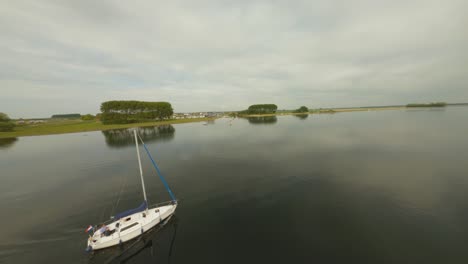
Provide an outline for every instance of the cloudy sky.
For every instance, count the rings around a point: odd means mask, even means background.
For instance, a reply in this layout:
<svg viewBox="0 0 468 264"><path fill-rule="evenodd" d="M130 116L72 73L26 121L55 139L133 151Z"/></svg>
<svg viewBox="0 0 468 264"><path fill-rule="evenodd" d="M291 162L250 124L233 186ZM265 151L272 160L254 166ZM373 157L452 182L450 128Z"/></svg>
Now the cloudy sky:
<svg viewBox="0 0 468 264"><path fill-rule="evenodd" d="M122 1L86 0L72 1L58 0L14 1L0 0L0 112L5 112L12 117L46 117L56 113L98 113L101 101L126 99L172 102L175 111L241 110L254 103L276 103L280 109L290 109L305 105L311 107L324 107L386 105L433 101L468 102L468 0L381 1L377 0L258 1L250 0L224 1Z"/></svg>

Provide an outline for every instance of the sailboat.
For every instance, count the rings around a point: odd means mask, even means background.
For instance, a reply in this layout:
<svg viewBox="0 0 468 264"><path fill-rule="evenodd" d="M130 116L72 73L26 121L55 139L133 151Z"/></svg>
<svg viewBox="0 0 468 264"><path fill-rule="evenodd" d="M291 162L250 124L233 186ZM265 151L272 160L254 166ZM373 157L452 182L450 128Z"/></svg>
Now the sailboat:
<svg viewBox="0 0 468 264"><path fill-rule="evenodd" d="M172 216L175 212L177 205L177 201L146 146L140 136L141 142L166 189L171 197L170 201L150 206L148 204L140 156L137 133L134 129L134 134L137 154L139 166L142 189L144 201L139 207L122 212L117 214L108 221L96 226L90 226L85 230L90 234L87 243L87 251L102 249L118 245L138 237L142 235L160 223Z"/></svg>

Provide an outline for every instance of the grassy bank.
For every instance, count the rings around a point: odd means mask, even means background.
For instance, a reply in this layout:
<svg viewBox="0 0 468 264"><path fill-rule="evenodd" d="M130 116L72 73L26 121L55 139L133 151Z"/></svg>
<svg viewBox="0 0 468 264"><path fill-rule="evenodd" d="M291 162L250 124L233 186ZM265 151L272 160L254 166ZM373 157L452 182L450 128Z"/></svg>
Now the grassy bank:
<svg viewBox="0 0 468 264"><path fill-rule="evenodd" d="M430 103L417 103L407 104L407 107L446 107L447 105L447 103L443 102L434 102Z"/></svg>
<svg viewBox="0 0 468 264"><path fill-rule="evenodd" d="M402 110L406 109L406 106L393 106L391 107L371 107L353 108L342 108L332 109L333 111L338 113L341 112L347 112L366 111L372 111L391 110Z"/></svg>
<svg viewBox="0 0 468 264"><path fill-rule="evenodd" d="M14 131L10 132L0 132L0 138L8 138L29 136L33 136L57 134L72 133L92 131L100 131L105 130L138 127L153 126L169 124L175 124L213 120L215 118L195 118L191 119L181 119L162 121L140 123L124 124L103 125L101 122L97 121L67 120L55 121L51 121L40 124L22 125L16 127Z"/></svg>

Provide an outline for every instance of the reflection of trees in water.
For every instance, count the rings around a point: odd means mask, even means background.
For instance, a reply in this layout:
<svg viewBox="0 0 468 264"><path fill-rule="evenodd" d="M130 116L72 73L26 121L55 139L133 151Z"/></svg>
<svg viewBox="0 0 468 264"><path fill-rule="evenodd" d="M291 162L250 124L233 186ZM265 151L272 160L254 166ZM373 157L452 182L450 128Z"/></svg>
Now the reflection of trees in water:
<svg viewBox="0 0 468 264"><path fill-rule="evenodd" d="M150 254L146 260L150 262L167 257L168 258L167 263L170 263L174 244L177 232L178 220L175 215L167 219L139 237L133 240L126 242L121 245L97 251L95 251L89 256L88 263L126 263L132 260L135 260L135 257L145 257L141 255L141 253L149 250ZM168 235L167 232L171 232Z"/></svg>
<svg viewBox="0 0 468 264"><path fill-rule="evenodd" d="M307 114L295 114L297 115L293 115L302 120L303 120L307 119L309 115Z"/></svg>
<svg viewBox="0 0 468 264"><path fill-rule="evenodd" d="M261 116L257 117L249 117L247 118L250 124L275 124L277 121L277 117L275 116Z"/></svg>
<svg viewBox="0 0 468 264"><path fill-rule="evenodd" d="M160 125L162 126L150 127L144 127L136 128L138 133L145 142L160 141L168 141L174 139L175 129L172 125ZM105 137L106 143L109 147L121 147L132 146L135 144L134 141L133 129L119 129L103 131L102 132Z"/></svg>
<svg viewBox="0 0 468 264"><path fill-rule="evenodd" d="M4 148L8 148L11 147L15 144L18 139L19 138L3 138L1 139L0 140L0 149Z"/></svg>

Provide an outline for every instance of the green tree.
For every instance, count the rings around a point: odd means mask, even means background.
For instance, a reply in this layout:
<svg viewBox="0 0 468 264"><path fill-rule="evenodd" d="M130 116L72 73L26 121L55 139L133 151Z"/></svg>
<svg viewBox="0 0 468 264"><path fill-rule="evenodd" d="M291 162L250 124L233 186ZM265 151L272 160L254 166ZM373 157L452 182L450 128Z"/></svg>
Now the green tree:
<svg viewBox="0 0 468 264"><path fill-rule="evenodd" d="M82 115L81 118L82 120L87 121L94 120L95 118L95 116L91 114L85 114L87 115Z"/></svg>
<svg viewBox="0 0 468 264"><path fill-rule="evenodd" d="M10 121L10 119L7 114L0 112L0 122L6 122Z"/></svg>
<svg viewBox="0 0 468 264"><path fill-rule="evenodd" d="M101 121L105 124L111 124L128 123L150 121L157 119L158 120L166 119L172 117L173 111L171 104L167 102L154 102L132 101L108 101L101 104L101 111L102 113L100 117Z"/></svg>
<svg viewBox="0 0 468 264"><path fill-rule="evenodd" d="M0 132L4 132L13 131L14 127L15 127L15 123L11 121L11 119L5 113L1 113L0 111Z"/></svg>
<svg viewBox="0 0 468 264"><path fill-rule="evenodd" d="M275 113L278 107L274 104L255 104L255 105L248 106L250 107L245 111L240 112L242 113L253 114L266 114Z"/></svg>
<svg viewBox="0 0 468 264"><path fill-rule="evenodd" d="M298 113L305 113L309 112L309 110L306 106L302 106L293 112Z"/></svg>

